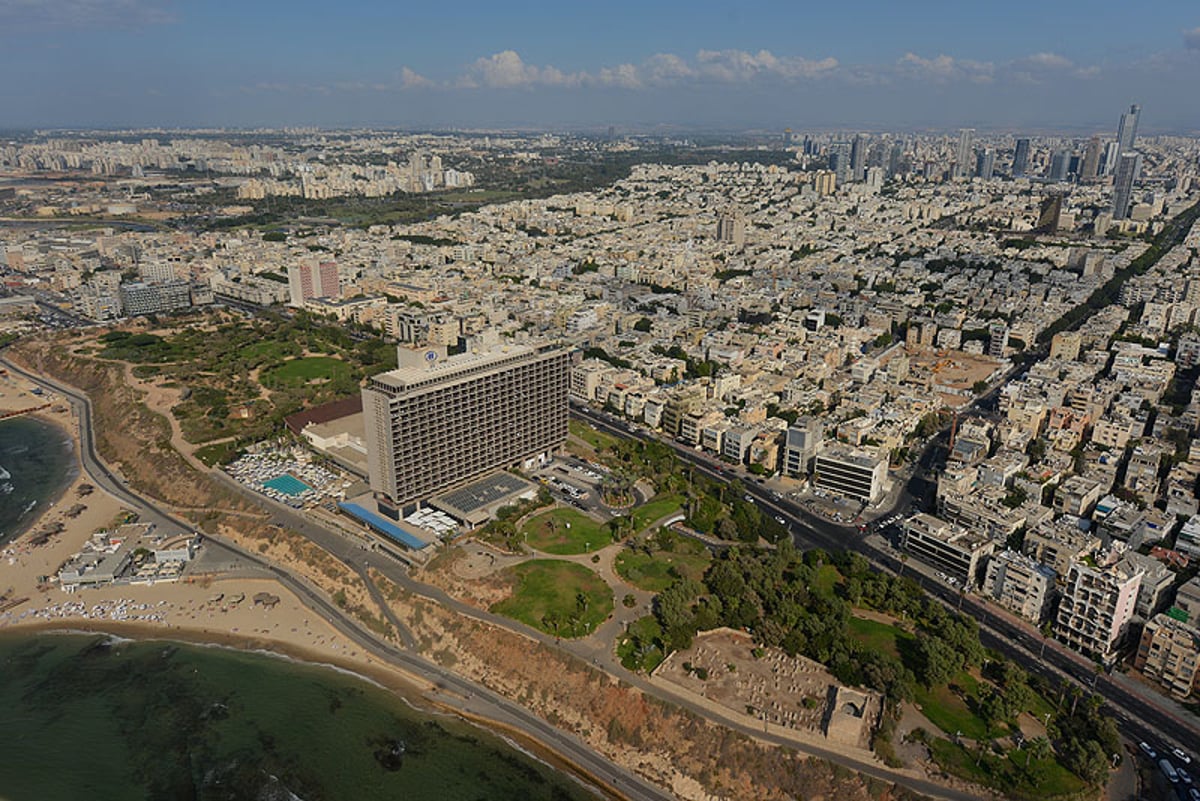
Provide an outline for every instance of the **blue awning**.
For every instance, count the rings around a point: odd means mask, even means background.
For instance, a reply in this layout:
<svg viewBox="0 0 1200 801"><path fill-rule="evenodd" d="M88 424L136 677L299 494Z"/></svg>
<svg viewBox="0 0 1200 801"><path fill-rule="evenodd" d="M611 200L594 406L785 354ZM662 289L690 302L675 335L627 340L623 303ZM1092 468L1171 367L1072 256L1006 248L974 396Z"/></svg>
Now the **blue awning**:
<svg viewBox="0 0 1200 801"><path fill-rule="evenodd" d="M399 526L394 522L355 503L339 503L339 508L367 525L374 530L414 550L421 550L429 544Z"/></svg>

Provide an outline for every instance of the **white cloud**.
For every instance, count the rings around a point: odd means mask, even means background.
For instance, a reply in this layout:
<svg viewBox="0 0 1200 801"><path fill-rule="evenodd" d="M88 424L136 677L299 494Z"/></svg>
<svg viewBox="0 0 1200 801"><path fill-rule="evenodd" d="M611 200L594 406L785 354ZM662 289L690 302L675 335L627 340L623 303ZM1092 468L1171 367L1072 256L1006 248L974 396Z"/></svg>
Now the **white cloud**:
<svg viewBox="0 0 1200 801"><path fill-rule="evenodd" d="M0 30L12 31L45 28L129 28L168 23L176 20L169 0L0 0Z"/></svg>
<svg viewBox="0 0 1200 801"><path fill-rule="evenodd" d="M960 59L943 54L927 59L908 51L896 64L899 74L922 80L930 80L938 82L946 82L964 80L979 83L989 83L993 81L996 69L994 63Z"/></svg>
<svg viewBox="0 0 1200 801"><path fill-rule="evenodd" d="M416 72L407 66L403 66L401 70L399 78L399 84L401 89L407 89L428 88L434 86L434 82L422 75Z"/></svg>
<svg viewBox="0 0 1200 801"><path fill-rule="evenodd" d="M840 65L833 57L816 60L795 57L779 57L764 49L755 53L732 50L700 50L692 60L670 53L657 53L640 64L627 63L603 67L594 72L569 72L551 65L539 66L527 63L515 51L507 50L476 60L452 85L464 88L490 88L511 89L538 86L563 87L596 86L636 89L671 86L686 82L713 81L728 83L743 83L766 77L788 80L812 79L834 72Z"/></svg>
<svg viewBox="0 0 1200 801"><path fill-rule="evenodd" d="M476 60L457 84L469 88L480 87L511 89L541 85L546 86L577 86L589 78L583 73L567 73L553 66L541 67L525 63L517 52L511 50L507 50Z"/></svg>
<svg viewBox="0 0 1200 801"><path fill-rule="evenodd" d="M1200 50L1200 26L1190 30L1184 31L1183 35L1185 48L1192 50Z"/></svg>
<svg viewBox="0 0 1200 801"><path fill-rule="evenodd" d="M779 57L767 50L761 50L756 53L737 50L710 51L702 50L697 55L698 68L702 75L726 82L746 82L761 76L769 76L792 80L815 78L830 73L840 65L836 58L829 57L819 60L811 60L800 57Z"/></svg>

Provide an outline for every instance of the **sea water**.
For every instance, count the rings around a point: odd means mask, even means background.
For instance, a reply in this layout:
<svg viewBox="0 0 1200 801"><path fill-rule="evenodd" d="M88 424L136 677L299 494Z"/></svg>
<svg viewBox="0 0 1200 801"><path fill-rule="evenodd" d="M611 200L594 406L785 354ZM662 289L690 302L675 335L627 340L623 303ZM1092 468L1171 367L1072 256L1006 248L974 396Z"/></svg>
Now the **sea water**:
<svg viewBox="0 0 1200 801"><path fill-rule="evenodd" d="M76 471L72 441L67 432L55 425L32 417L21 417L0 421L0 466L9 476L0 473L0 545L20 535L74 478Z"/></svg>
<svg viewBox="0 0 1200 801"><path fill-rule="evenodd" d="M456 801L572 801L597 798L576 782L492 735L455 718L418 711L388 691L352 675L260 654L156 641L136 642L96 634L0 635L0 717L5 723L0 746L0 798L12 801L53 801L73 799L252 799Z"/></svg>

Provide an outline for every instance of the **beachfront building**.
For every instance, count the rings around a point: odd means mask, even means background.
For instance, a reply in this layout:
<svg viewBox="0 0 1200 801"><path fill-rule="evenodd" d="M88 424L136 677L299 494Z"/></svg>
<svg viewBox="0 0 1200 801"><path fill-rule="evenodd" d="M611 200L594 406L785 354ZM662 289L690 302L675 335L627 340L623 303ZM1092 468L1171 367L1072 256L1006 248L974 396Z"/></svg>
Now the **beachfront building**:
<svg viewBox="0 0 1200 801"><path fill-rule="evenodd" d="M567 440L570 352L554 345L531 346L523 345L472 351L447 358L437 349L416 352L401 347L399 368L373 377L362 391L370 486L382 504L381 511L413 508L421 500L494 471L513 466L531 467L546 460Z"/></svg>

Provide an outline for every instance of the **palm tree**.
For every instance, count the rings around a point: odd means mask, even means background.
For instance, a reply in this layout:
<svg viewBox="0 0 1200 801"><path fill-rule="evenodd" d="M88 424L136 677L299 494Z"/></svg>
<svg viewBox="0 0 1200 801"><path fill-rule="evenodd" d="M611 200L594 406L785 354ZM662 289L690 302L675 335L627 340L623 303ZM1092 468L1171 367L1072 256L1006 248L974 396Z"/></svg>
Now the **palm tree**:
<svg viewBox="0 0 1200 801"><path fill-rule="evenodd" d="M1031 760L1034 758L1041 760L1050 755L1050 744L1047 738L1043 737L1038 737L1028 742L1026 747L1027 753L1027 757L1025 767L1028 768Z"/></svg>

